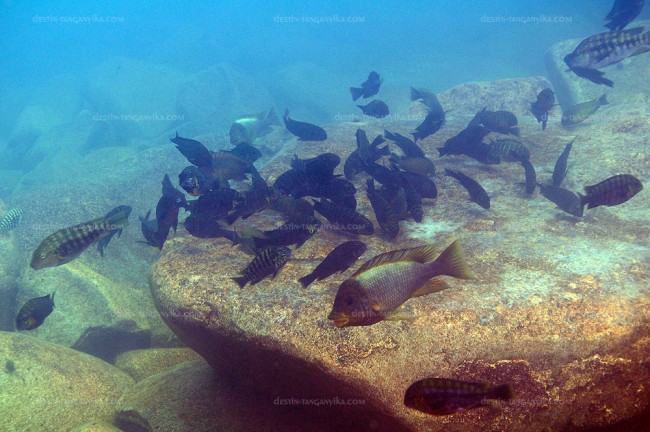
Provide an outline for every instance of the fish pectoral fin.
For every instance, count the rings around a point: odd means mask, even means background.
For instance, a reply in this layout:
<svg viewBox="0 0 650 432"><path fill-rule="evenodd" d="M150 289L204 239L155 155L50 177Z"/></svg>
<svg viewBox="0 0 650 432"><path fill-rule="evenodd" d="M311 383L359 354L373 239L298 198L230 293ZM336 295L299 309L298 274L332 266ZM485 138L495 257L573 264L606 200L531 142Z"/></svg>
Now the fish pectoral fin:
<svg viewBox="0 0 650 432"><path fill-rule="evenodd" d="M447 289L452 287L445 281L440 279L435 278L428 281L423 285L416 290L410 297L413 298L423 296L437 292Z"/></svg>
<svg viewBox="0 0 650 432"><path fill-rule="evenodd" d="M414 320L419 317L415 315L410 311L403 307L400 307L386 314L384 317L385 320L393 321L408 320Z"/></svg>

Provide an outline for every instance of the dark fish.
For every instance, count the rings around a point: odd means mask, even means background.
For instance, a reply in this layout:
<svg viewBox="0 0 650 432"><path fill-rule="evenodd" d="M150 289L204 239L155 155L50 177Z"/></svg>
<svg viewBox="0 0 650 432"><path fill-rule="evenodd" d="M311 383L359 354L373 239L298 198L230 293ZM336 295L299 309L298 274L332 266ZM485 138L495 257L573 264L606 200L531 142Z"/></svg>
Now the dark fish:
<svg viewBox="0 0 650 432"><path fill-rule="evenodd" d="M485 107L482 111L478 112L469 125L470 126L482 125L490 131L506 134L511 134L517 136L519 135L519 130L517 127L518 121L515 115L508 111L488 111Z"/></svg>
<svg viewBox="0 0 650 432"><path fill-rule="evenodd" d="M377 118L381 118L386 117L389 113L389 109L385 102L379 100L375 100L364 106L357 105L362 111L366 115Z"/></svg>
<svg viewBox="0 0 650 432"><path fill-rule="evenodd" d="M370 144L364 131L358 128L356 135L357 149L352 152L346 160L343 169L346 178L351 179L357 174L364 170L364 165L374 162L383 156L390 155L390 151L387 145L381 148L377 147L385 141L383 137L379 134Z"/></svg>
<svg viewBox="0 0 650 432"><path fill-rule="evenodd" d="M416 191L420 194L422 198L426 198L433 199L437 198L437 189L436 185L432 179L412 173L404 172L399 174L410 183Z"/></svg>
<svg viewBox="0 0 650 432"><path fill-rule="evenodd" d="M220 182L209 179L204 173L203 171L195 166L187 166L179 175L179 185L189 194L193 196L199 196L211 190L220 186Z"/></svg>
<svg viewBox="0 0 650 432"><path fill-rule="evenodd" d="M404 136L397 133L393 133L387 130L384 130L384 137L395 142L398 147L402 150L407 157L418 158L424 158L425 155L420 146L410 139Z"/></svg>
<svg viewBox="0 0 650 432"><path fill-rule="evenodd" d="M491 164L499 164L501 161L499 153L491 146L482 142L482 140L489 132L488 128L479 125L469 126L457 135L447 140L443 147L437 148L441 157L447 155L465 155L473 158L482 163Z"/></svg>
<svg viewBox="0 0 650 432"><path fill-rule="evenodd" d="M110 232L105 236L100 239L97 243L97 248L100 254L100 256L104 257L104 251L107 246L114 235L117 234L119 239L121 236L123 229L121 228ZM111 219L122 214L130 214L132 209L128 206L123 205L115 208L108 213L104 218Z"/></svg>
<svg viewBox="0 0 650 432"><path fill-rule="evenodd" d="M444 275L462 279L472 279L473 277L464 257L460 243L457 239L436 259L435 245L429 245L388 252L377 256L368 261L349 278L341 284L335 298L332 310L328 317L339 328L349 326L368 326L384 320L406 319L406 313L398 308L410 298L426 295L448 287L440 283L433 284L428 282L432 278Z"/></svg>
<svg viewBox="0 0 650 432"><path fill-rule="evenodd" d="M50 315L54 307L53 297L54 299L54 293L43 296L31 299L24 304L19 311L15 319L15 322L17 330L32 330L42 325L45 319Z"/></svg>
<svg viewBox="0 0 650 432"><path fill-rule="evenodd" d="M152 432L153 430L148 420L135 410L120 410L115 415L113 422L114 425L122 431L133 432Z"/></svg>
<svg viewBox="0 0 650 432"><path fill-rule="evenodd" d="M362 83L360 88L350 87L350 91L352 96L353 101L355 101L361 97L366 98L372 97L378 93L380 87L383 80L382 80L377 72L371 71L366 81Z"/></svg>
<svg viewBox="0 0 650 432"><path fill-rule="evenodd" d="M236 201L241 202L245 200L245 197L237 191L233 189L225 187L226 188L214 189L188 204L189 210L192 214L198 214L210 216L211 218L218 219L226 217L231 210L233 210L235 200Z"/></svg>
<svg viewBox="0 0 650 432"><path fill-rule="evenodd" d="M280 227L274 230L264 231L258 236L254 235L248 238L243 237L234 242L237 244L251 245L253 250L259 250L275 246L287 246L296 245L297 248L301 247L305 242L318 232L322 225L321 221L315 217L311 216L305 221L298 222L290 220L286 222Z"/></svg>
<svg viewBox="0 0 650 432"><path fill-rule="evenodd" d="M296 221L303 221L314 215L313 205L303 198L295 198L291 196L282 196L273 202L269 208L279 212L286 216L288 219Z"/></svg>
<svg viewBox="0 0 650 432"><path fill-rule="evenodd" d="M316 181L328 181L333 177L335 168L339 165L341 160L338 155L331 153L324 153L313 158L307 159L299 159L295 154L293 159L291 162L291 168L304 171L306 175Z"/></svg>
<svg viewBox="0 0 650 432"><path fill-rule="evenodd" d="M323 280L336 273L341 273L345 271L355 263L360 256L364 254L367 248L363 242L359 241L349 241L341 244L332 250L318 266L309 274L299 279L299 281L305 289L312 283L317 280Z"/></svg>
<svg viewBox="0 0 650 432"><path fill-rule="evenodd" d="M273 279L284 265L291 259L292 250L284 246L275 246L259 251L256 256L252 261L242 272L242 276L231 278L242 288L249 282L254 285L271 274Z"/></svg>
<svg viewBox="0 0 650 432"><path fill-rule="evenodd" d="M565 212L577 217L583 217L584 207L579 196L573 192L563 188L554 186L539 184L541 194L549 200L557 205L557 207Z"/></svg>
<svg viewBox="0 0 650 432"><path fill-rule="evenodd" d="M491 399L509 400L513 398L513 388L508 384L496 386L480 382L468 382L439 378L428 378L414 382L405 392L404 401L405 406L432 415L447 415L466 410L484 406L486 400Z"/></svg>
<svg viewBox="0 0 650 432"><path fill-rule="evenodd" d="M390 239L395 238L399 232L399 220L394 210L381 192L375 189L374 184L374 180L368 178L367 183L367 194L379 225L383 233Z"/></svg>
<svg viewBox="0 0 650 432"><path fill-rule="evenodd" d="M564 150L557 160L554 169L552 177L552 185L556 187L560 187L566 175L567 171L567 166L568 158L572 148L573 143L577 137L570 142L566 145Z"/></svg>
<svg viewBox="0 0 650 432"><path fill-rule="evenodd" d="M272 131L271 126L276 125L280 126L282 124L273 107L267 111L263 111L257 114L240 116L235 120L235 124L239 124L245 128L251 141L250 144L256 139L266 135Z"/></svg>
<svg viewBox="0 0 650 432"><path fill-rule="evenodd" d="M252 163L256 161L262 157L261 151L257 148L249 144L245 143L238 143L236 147L230 150L226 150L226 152L234 155L243 160L247 162Z"/></svg>
<svg viewBox="0 0 650 432"><path fill-rule="evenodd" d="M229 135L230 144L233 146L237 146L243 144L252 145L253 140L249 132L246 127L239 123L233 123L230 128Z"/></svg>
<svg viewBox="0 0 650 432"><path fill-rule="evenodd" d="M252 176L252 187L241 195L241 200L236 204L233 212L227 216L227 224L231 224L239 218L246 219L252 215L269 207L276 199L280 197L280 191L272 187L269 187L266 182L261 176L252 163L250 169Z"/></svg>
<svg viewBox="0 0 650 432"><path fill-rule="evenodd" d="M157 235L161 249L168 236L172 227L176 233L178 222L178 217L180 208L186 208L188 205L184 194L177 189L172 185L168 175L165 174L162 184L162 196L159 200L156 207L156 218L158 225Z"/></svg>
<svg viewBox="0 0 650 432"><path fill-rule="evenodd" d="M141 229L143 236L145 239L145 243L160 249L162 248L162 244L160 244L160 240L157 235L158 229L158 224L155 218L150 220L149 217L151 213L150 209L144 217L140 216L139 219L141 223Z"/></svg>
<svg viewBox="0 0 650 432"><path fill-rule="evenodd" d="M626 202L643 189L643 186L640 180L633 176L628 174L621 174L609 178L595 185L585 187L586 196L579 194L582 206L588 205L588 209L598 207L603 205L608 206L615 206Z"/></svg>
<svg viewBox="0 0 650 432"><path fill-rule="evenodd" d="M491 147L502 156L505 156L504 160L510 160L520 162L523 160L528 160L530 157L530 150L522 143L513 139L499 139L490 143Z"/></svg>
<svg viewBox="0 0 650 432"><path fill-rule="evenodd" d="M222 228L215 217L204 213L193 213L184 220L184 225L187 231L193 236L199 238L219 238L224 237L229 239L234 243L236 243L234 233L233 231L233 236L228 235L230 232Z"/></svg>
<svg viewBox="0 0 650 432"><path fill-rule="evenodd" d="M372 235L374 232L374 227L371 221L361 214L349 208L335 204L324 198L319 201L315 201L313 205L314 209L328 220L332 224L331 228L337 231L341 231L356 235Z"/></svg>
<svg viewBox="0 0 650 432"><path fill-rule="evenodd" d="M444 111L436 95L436 94L430 92L422 89L417 89L411 86L410 99L412 101L420 100L427 108L431 112L442 113L443 118L444 120Z"/></svg>
<svg viewBox="0 0 650 432"><path fill-rule="evenodd" d="M19 226L22 219L23 213L21 209L16 208L12 208L4 215L0 221L0 233L6 233L11 231L15 229Z"/></svg>
<svg viewBox="0 0 650 432"><path fill-rule="evenodd" d="M617 63L629 57L650 51L650 32L643 33L643 26L631 29L607 32L596 34L585 39L577 46L573 52L565 56L564 60L568 67L577 75L598 84L604 84L613 88L613 82L603 77L604 73L597 69Z"/></svg>
<svg viewBox="0 0 650 432"><path fill-rule="evenodd" d="M220 185L231 179L237 181L247 180L246 173L249 173L251 164L244 160L234 154L223 151L220 151L212 154L211 166L202 169L205 175L212 180L218 180Z"/></svg>
<svg viewBox="0 0 650 432"><path fill-rule="evenodd" d="M537 183L536 176L536 172L534 167L529 160L523 160L519 162L525 170L525 191L528 195L533 194Z"/></svg>
<svg viewBox="0 0 650 432"><path fill-rule="evenodd" d="M123 210L116 214L112 211L108 214L113 214L110 218L106 217L97 218L83 223L59 230L44 239L34 252L30 264L32 268L36 270L61 265L71 261L76 258L86 249L113 231L121 229L127 225L131 209L127 206L119 206Z"/></svg>
<svg viewBox="0 0 650 432"><path fill-rule="evenodd" d="M578 124L584 121L598 110L601 105L607 105L606 94L603 94L601 97L588 102L581 103L568 108L563 114L561 122L564 127L567 128Z"/></svg>
<svg viewBox="0 0 650 432"><path fill-rule="evenodd" d="M409 213L414 220L419 223L423 220L422 196L404 176L400 172L402 190L404 190L407 207Z"/></svg>
<svg viewBox="0 0 650 432"><path fill-rule="evenodd" d="M408 219L408 205L404 189L400 186L392 186L382 185L380 192L388 203L389 206L398 221Z"/></svg>
<svg viewBox="0 0 650 432"><path fill-rule="evenodd" d="M293 196L297 198L308 196L319 198L320 197L331 199L332 201L339 202L346 199L349 196L353 196L356 192L355 186L350 182L341 178L334 177L329 180L330 181L309 183L307 186L293 191Z"/></svg>
<svg viewBox="0 0 650 432"><path fill-rule="evenodd" d="M644 6L645 2L644 0L615 0L613 7L605 18L605 21L611 21L604 26L608 27L611 31L622 30L639 15Z"/></svg>
<svg viewBox="0 0 650 432"><path fill-rule="evenodd" d="M454 178L459 181L464 188L469 192L471 201L472 201L485 209L490 209L490 199L484 188L477 182L471 178L459 172L447 169L445 171L446 175Z"/></svg>
<svg viewBox="0 0 650 432"><path fill-rule="evenodd" d="M281 174L276 180L273 185L273 187L285 195L292 195L295 191L309 188L310 184L310 179L304 171L292 168Z"/></svg>
<svg viewBox="0 0 650 432"><path fill-rule="evenodd" d="M180 137L176 131L176 137L170 140L175 144L177 149L184 155L191 164L200 167L209 167L211 163L211 153L203 144L196 140Z"/></svg>
<svg viewBox="0 0 650 432"><path fill-rule="evenodd" d="M444 125L445 121L445 114L443 110L437 111L431 110L426 116L420 125L417 126L415 130L412 134L414 139L416 142L429 136L434 134Z"/></svg>
<svg viewBox="0 0 650 432"><path fill-rule="evenodd" d="M545 130L547 124L549 111L552 109L555 104L555 95L553 90L547 88L543 90L538 94L535 102L531 103L531 111L539 123L542 123L542 130Z"/></svg>
<svg viewBox="0 0 650 432"><path fill-rule="evenodd" d="M435 176L435 167L432 161L425 157L420 158L418 157L405 157L401 158L395 155L391 156L391 161L397 166L403 170L409 172L421 175L422 176Z"/></svg>
<svg viewBox="0 0 650 432"><path fill-rule="evenodd" d="M289 110L285 109L285 114L283 118L286 129L292 134L296 136L301 141L323 141L327 139L327 134L325 130L320 127L310 123L293 120L289 118Z"/></svg>
<svg viewBox="0 0 650 432"><path fill-rule="evenodd" d="M401 181L399 174L399 169L393 165L392 170L382 165L374 163L364 165L364 170L377 181L383 185L394 186L399 186Z"/></svg>

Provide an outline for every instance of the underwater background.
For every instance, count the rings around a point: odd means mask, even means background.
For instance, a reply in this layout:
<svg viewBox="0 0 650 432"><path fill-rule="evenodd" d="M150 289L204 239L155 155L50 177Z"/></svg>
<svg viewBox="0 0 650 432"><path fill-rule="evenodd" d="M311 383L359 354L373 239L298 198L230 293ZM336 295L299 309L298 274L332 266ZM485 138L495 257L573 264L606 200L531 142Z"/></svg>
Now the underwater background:
<svg viewBox="0 0 650 432"><path fill-rule="evenodd" d="M645 431L650 429L650 220L647 182L650 164L650 57L642 49L600 69L613 87L585 78L565 61L583 39L602 32L613 0L533 1L186 2L30 2L3 0L0 11L0 325L0 431L521 431ZM362 325L338 314L339 286L378 265L358 268L376 255L431 245L379 263L387 278L399 272L390 263L430 263L450 252L463 271L441 261L428 288L403 286L403 304ZM543 124L531 105L545 88L555 91ZM640 1L616 1L643 7L627 29L650 24L650 9ZM366 229L364 233L341 229L341 222ZM339 245L328 269L318 266ZM354 102L351 86L369 93ZM462 147L470 141L488 153ZM183 174L197 175L195 188ZM555 185L562 156L566 165ZM372 71L380 75L372 92ZM314 283L301 283L313 271ZM381 296L370 309L380 310Z"/></svg>

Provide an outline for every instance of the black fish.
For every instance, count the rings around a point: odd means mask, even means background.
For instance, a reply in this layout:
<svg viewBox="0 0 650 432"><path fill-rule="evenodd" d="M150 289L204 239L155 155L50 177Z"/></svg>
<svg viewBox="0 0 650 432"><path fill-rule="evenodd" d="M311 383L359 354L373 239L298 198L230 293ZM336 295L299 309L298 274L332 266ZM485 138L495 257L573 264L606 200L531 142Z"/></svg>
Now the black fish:
<svg viewBox="0 0 650 432"><path fill-rule="evenodd" d="M490 199L484 188L477 182L471 178L459 172L447 169L445 171L446 175L454 178L459 181L464 188L469 192L471 201L472 201L485 209L490 209Z"/></svg>
<svg viewBox="0 0 650 432"><path fill-rule="evenodd" d="M564 150L557 160L554 169L552 177L552 185L556 187L560 187L566 175L567 171L567 164L568 158L572 148L573 143L577 137L570 142L566 145Z"/></svg>
<svg viewBox="0 0 650 432"><path fill-rule="evenodd" d="M187 231L193 236L199 238L218 238L225 237L235 243L234 231L233 236L229 236L230 231L223 229L219 224L216 218L208 214L200 213L193 213L184 220L184 225Z"/></svg>
<svg viewBox="0 0 650 432"><path fill-rule="evenodd" d="M296 245L297 248L301 247L305 242L318 232L322 225L321 221L315 217L311 216L304 221L294 221L290 220L286 222L280 227L274 230L263 231L259 237L254 235L249 238L242 238L235 243L250 244L254 250L259 250L274 246L287 246Z"/></svg>
<svg viewBox="0 0 650 432"><path fill-rule="evenodd" d="M552 109L555 104L555 95L553 90L547 88L543 90L538 94L535 102L531 103L531 111L539 123L542 123L542 130L545 130L547 124L549 111Z"/></svg>
<svg viewBox="0 0 650 432"><path fill-rule="evenodd" d="M366 164L364 167L365 172L374 178L373 179L377 181L383 185L392 186L399 186L401 181L399 176L400 172L395 165L392 170L382 165L375 163L371 164Z"/></svg>
<svg viewBox="0 0 650 432"><path fill-rule="evenodd" d="M611 21L604 26L608 27L611 31L622 30L639 15L644 6L645 2L644 0L615 0L613 7L605 18L605 21Z"/></svg>
<svg viewBox="0 0 650 432"><path fill-rule="evenodd" d="M478 112L469 125L470 126L482 125L490 131L506 134L511 134L517 136L519 135L519 130L517 127L518 121L515 115L508 111L488 111L485 107L482 111Z"/></svg>
<svg viewBox="0 0 650 432"><path fill-rule="evenodd" d="M219 186L224 185L226 181L231 179L237 181L247 180L246 173L250 173L252 164L247 161L242 159L234 154L224 151L220 151L212 154L212 159L210 167L201 168L205 175L210 179L219 181Z"/></svg>
<svg viewBox="0 0 650 432"><path fill-rule="evenodd" d="M324 198L319 201L315 201L313 205L314 210L321 214L331 223L334 230L341 231L356 235L372 235L374 232L374 227L371 221L361 214L349 208L335 204Z"/></svg>
<svg viewBox="0 0 650 432"><path fill-rule="evenodd" d="M476 382L468 382L439 378L427 378L411 384L405 393L404 400L405 406L432 415L448 415L461 411L480 407L486 405L485 400L492 399L509 400L513 398L513 388L508 384L493 386L486 383Z"/></svg>
<svg viewBox="0 0 650 432"><path fill-rule="evenodd" d="M441 112L444 121L444 111L436 95L436 94L430 92L422 89L417 89L411 86L410 99L412 101L420 100L427 108L431 112L436 112L439 116Z"/></svg>
<svg viewBox="0 0 650 432"><path fill-rule="evenodd" d="M418 174L422 176L435 176L435 167L432 161L425 157L420 158L418 157L403 157L401 158L394 154L393 154L391 158L391 162L396 166L405 171Z"/></svg>
<svg viewBox="0 0 650 432"><path fill-rule="evenodd" d="M363 242L359 241L348 241L334 248L311 273L299 279L299 281L305 289L316 280L323 280L336 273L341 273L345 271L355 263L360 256L364 254L367 248Z"/></svg>
<svg viewBox="0 0 650 432"><path fill-rule="evenodd" d="M245 161L252 163L256 161L262 157L261 151L257 148L249 144L245 143L238 143L236 147L230 150L225 151L232 154Z"/></svg>
<svg viewBox="0 0 650 432"><path fill-rule="evenodd" d="M389 203L381 192L375 189L373 179L367 179L367 194L377 220L384 234L390 239L395 238L399 232L399 220L397 216Z"/></svg>
<svg viewBox="0 0 650 432"><path fill-rule="evenodd" d="M600 33L586 38L577 46L573 52L565 56L564 60L568 67L577 75L598 84L604 84L613 88L613 82L603 77L604 73L598 70L606 66L617 63L627 58L650 51L650 32L643 33L643 26L637 28Z"/></svg>
<svg viewBox="0 0 650 432"><path fill-rule="evenodd" d="M220 182L211 180L200 169L195 166L187 166L179 175L179 185L189 194L193 196L199 196L211 190L220 186Z"/></svg>
<svg viewBox="0 0 650 432"><path fill-rule="evenodd" d="M156 208L156 218L158 225L158 230L157 234L161 249L172 227L176 233L178 222L178 217L180 208L186 208L188 205L184 194L177 189L172 185L168 175L165 174L162 184L162 196L158 202Z"/></svg>
<svg viewBox="0 0 650 432"><path fill-rule="evenodd" d="M361 84L361 88L350 87L350 91L352 96L353 101L356 101L359 97L367 98L371 97L377 94L383 80L380 77L378 73L372 71L365 82Z"/></svg>
<svg viewBox="0 0 650 432"><path fill-rule="evenodd" d="M368 163L372 163L384 156L390 155L390 151L388 145L380 148L378 146L386 141L380 134L374 139L372 143L368 143L368 140L364 130L358 129L356 135L357 149L352 152L346 160L343 169L346 178L350 179L360 172L364 170L364 165Z"/></svg>
<svg viewBox="0 0 650 432"><path fill-rule="evenodd" d="M333 177L335 168L340 164L340 158L338 155L331 153L324 153L313 158L307 159L299 159L295 154L293 159L291 162L291 168L298 170L304 171L307 176L314 181L328 181Z"/></svg>
<svg viewBox="0 0 650 432"><path fill-rule="evenodd" d="M151 213L150 209L144 217L140 216L139 219L141 223L141 229L143 236L146 239L145 243L160 249L162 248L162 244L160 244L160 240L157 235L158 229L158 224L155 218L150 220L149 217Z"/></svg>
<svg viewBox="0 0 650 432"><path fill-rule="evenodd" d="M393 133L387 130L384 130L384 137L395 142L398 147L402 150L407 157L420 158L424 158L425 155L420 146L410 139L398 133Z"/></svg>
<svg viewBox="0 0 650 432"><path fill-rule="evenodd" d="M287 108L283 118L286 129L292 134L298 137L299 141L323 141L327 139L327 134L325 130L320 127L310 123L293 120L289 118L289 111Z"/></svg>
<svg viewBox="0 0 650 432"><path fill-rule="evenodd" d="M508 160L520 162L523 160L528 160L530 157L530 150L522 143L513 139L499 139L490 143L491 147L502 156L505 156L504 160Z"/></svg>
<svg viewBox="0 0 650 432"><path fill-rule="evenodd" d="M102 257L104 256L104 251L110 242L110 241L116 233L120 239L123 229L121 226L120 228L111 231L103 237L97 242L97 248L99 252ZM130 206L122 205L118 206L109 212L105 217L107 219L113 219L121 215L125 214L129 215L132 209Z"/></svg>
<svg viewBox="0 0 650 432"><path fill-rule="evenodd" d="M399 174L410 183L416 191L420 194L422 198L426 198L433 199L437 198L437 189L436 185L432 179L413 173L403 172Z"/></svg>
<svg viewBox="0 0 650 432"><path fill-rule="evenodd" d="M573 192L563 188L554 186L539 184L541 194L549 200L557 205L563 211L577 217L582 217L583 215L584 207L579 196Z"/></svg>
<svg viewBox="0 0 650 432"><path fill-rule="evenodd" d="M188 204L190 212L195 215L203 215L208 216L214 219L219 219L227 217L228 213L234 208L235 200L239 203L244 201L245 197L236 190L229 188L222 188L210 191Z"/></svg>
<svg viewBox="0 0 650 432"><path fill-rule="evenodd" d="M408 205L404 189L400 186L392 186L382 185L380 192L388 204L395 217L399 221L408 219Z"/></svg>
<svg viewBox="0 0 650 432"><path fill-rule="evenodd" d="M402 173L400 173L402 190L404 190L407 207L409 213L414 220L419 223L423 220L422 196L413 186Z"/></svg>
<svg viewBox="0 0 650 432"><path fill-rule="evenodd" d="M53 294L31 299L24 304L19 311L15 319L15 322L17 330L32 330L42 325L45 319L50 315L53 310L54 306L53 298L55 293L51 293Z"/></svg>
<svg viewBox="0 0 650 432"><path fill-rule="evenodd" d="M379 100L375 100L364 106L357 105L362 111L366 115L377 118L381 118L386 117L389 113L389 109L387 105L383 101Z"/></svg>
<svg viewBox="0 0 650 432"><path fill-rule="evenodd" d="M273 279L284 265L291 259L292 250L284 246L274 246L258 252L256 256L252 261L242 272L242 276L231 278L242 288L249 282L254 285L271 274Z"/></svg>
<svg viewBox="0 0 650 432"><path fill-rule="evenodd" d="M498 164L501 162L500 155L496 150L489 145L482 142L482 140L489 132L488 128L478 125L469 126L457 135L447 140L443 147L437 148L441 157L447 155L465 155L473 158L482 163L491 164Z"/></svg>
<svg viewBox="0 0 650 432"><path fill-rule="evenodd" d="M304 221L314 214L313 206L306 200L302 198L295 198L291 196L282 196L273 202L269 208L279 212L286 216L288 219L296 221Z"/></svg>
<svg viewBox="0 0 650 432"><path fill-rule="evenodd" d="M529 160L523 160L519 162L525 170L525 192L530 195L534 193L535 187L537 183L536 176L536 172L534 167Z"/></svg>
<svg viewBox="0 0 650 432"><path fill-rule="evenodd" d="M198 167L209 167L211 163L211 153L201 142L194 140L180 137L176 131L176 137L170 140L175 144L177 148L187 159L190 163Z"/></svg>
<svg viewBox="0 0 650 432"><path fill-rule="evenodd" d="M643 186L640 180L633 176L628 174L621 174L609 178L595 185L585 187L586 196L579 194L582 206L587 204L589 209L604 205L609 206L615 206L626 202L643 189Z"/></svg>
<svg viewBox="0 0 650 432"><path fill-rule="evenodd" d="M445 115L444 111L435 111L431 110L426 116L422 123L416 127L415 132L411 133L413 137L416 142L429 136L435 133L444 125L445 121Z"/></svg>

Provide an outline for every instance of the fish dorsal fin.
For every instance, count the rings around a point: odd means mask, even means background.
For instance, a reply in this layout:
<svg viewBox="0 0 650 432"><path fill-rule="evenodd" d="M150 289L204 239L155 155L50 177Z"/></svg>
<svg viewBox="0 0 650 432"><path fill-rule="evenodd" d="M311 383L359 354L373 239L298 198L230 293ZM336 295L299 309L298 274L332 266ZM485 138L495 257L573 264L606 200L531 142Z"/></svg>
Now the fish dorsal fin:
<svg viewBox="0 0 650 432"><path fill-rule="evenodd" d="M423 285L416 290L410 297L413 298L423 296L444 290L450 288L446 281L439 279L435 278L428 281Z"/></svg>
<svg viewBox="0 0 650 432"><path fill-rule="evenodd" d="M434 245L426 245L407 249L391 251L376 256L363 264L352 276L353 277L358 275L372 268L380 266L385 264L405 261L423 263L434 260L437 254Z"/></svg>

